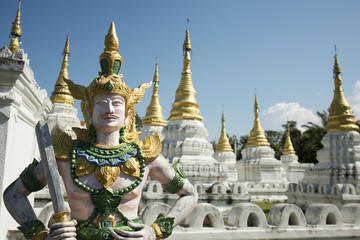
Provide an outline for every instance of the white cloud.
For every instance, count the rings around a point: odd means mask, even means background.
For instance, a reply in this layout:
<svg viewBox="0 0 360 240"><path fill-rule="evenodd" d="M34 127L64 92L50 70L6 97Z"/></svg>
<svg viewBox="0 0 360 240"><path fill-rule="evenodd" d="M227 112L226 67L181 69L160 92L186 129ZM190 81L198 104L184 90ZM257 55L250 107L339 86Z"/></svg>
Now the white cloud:
<svg viewBox="0 0 360 240"><path fill-rule="evenodd" d="M293 121L297 121L297 128L301 130L306 130L300 126L309 122L312 122L316 124L321 125L320 118L314 113L312 109L307 109L303 107L298 103L292 102L289 103L278 103L264 110L261 115L261 124L264 130L283 130L282 125L286 123L287 120Z"/></svg>
<svg viewBox="0 0 360 240"><path fill-rule="evenodd" d="M356 82L354 87L353 90L352 95L347 99L349 99L349 103L353 112L353 113L355 116L355 120L359 120L360 116L360 80Z"/></svg>

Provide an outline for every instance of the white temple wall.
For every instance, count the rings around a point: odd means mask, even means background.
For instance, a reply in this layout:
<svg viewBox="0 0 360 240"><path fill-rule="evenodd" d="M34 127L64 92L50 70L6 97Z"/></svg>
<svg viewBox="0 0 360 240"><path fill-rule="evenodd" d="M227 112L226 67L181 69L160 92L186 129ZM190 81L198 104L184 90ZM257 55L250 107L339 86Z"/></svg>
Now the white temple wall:
<svg viewBox="0 0 360 240"><path fill-rule="evenodd" d="M356 239L360 237L360 227L359 222L360 204L356 204L346 205L340 209L331 204L322 204L310 205L305 208L305 214L298 206L291 204L278 204L271 208L267 222L264 212L256 205L249 203L240 203L232 206L225 224L219 209L214 205L206 203L199 203L192 213L184 221L185 224L175 227L172 235L167 239L176 240L192 240L215 239L227 240L278 239L291 239L295 240L302 239L321 239L325 240L330 239ZM163 215L165 209L169 209L169 206L159 203L155 203L146 205L146 212L149 212L148 222L158 215ZM345 217L344 214L350 215Z"/></svg>
<svg viewBox="0 0 360 240"><path fill-rule="evenodd" d="M243 158L237 163L244 166L238 166L238 169L245 172L239 172L238 176L242 175L244 176L239 178L245 181L258 183L261 182L280 182L286 179L281 168L282 167L282 163L274 157L274 151L269 147L263 146L258 147L248 147L242 150L242 154Z"/></svg>
<svg viewBox="0 0 360 240"><path fill-rule="evenodd" d="M238 179L238 172L236 168L236 156L234 152L215 152L213 156L218 162L228 168L229 172L228 173L228 177L226 180L227 184L228 183L236 182Z"/></svg>
<svg viewBox="0 0 360 240"><path fill-rule="evenodd" d="M0 188L1 192L0 201L0 239L5 239L8 229L15 229L18 225L13 219L5 208L2 195L7 186L11 184L19 175L28 164L32 162L33 158L39 156L38 151L37 142L34 129L36 124L40 119L44 118L51 108L51 103L45 90L41 90L34 79L34 75L29 65L29 61L26 54L21 49L12 54L7 47L0 48L0 152ZM30 195L30 202L33 202L34 197Z"/></svg>

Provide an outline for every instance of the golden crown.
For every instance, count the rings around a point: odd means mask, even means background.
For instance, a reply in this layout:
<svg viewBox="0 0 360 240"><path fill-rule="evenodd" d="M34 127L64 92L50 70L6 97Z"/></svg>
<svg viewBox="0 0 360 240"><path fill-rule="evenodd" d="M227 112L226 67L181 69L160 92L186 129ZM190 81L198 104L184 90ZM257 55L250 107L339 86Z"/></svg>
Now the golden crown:
<svg viewBox="0 0 360 240"><path fill-rule="evenodd" d="M88 87L75 84L69 79L64 79L67 84L72 95L76 99L81 100L81 108L87 127L89 125L87 113L92 115L93 109L93 97L98 94L110 93L113 94L119 94L125 98L126 102L125 112L126 116L132 116L135 112L135 108L134 104L140 102L142 99L146 89L152 85L153 82L145 83L134 89L130 89L122 79L122 74L119 74L123 59L119 52L118 47L119 46L114 23L112 22L108 33L105 37L105 47L104 52L100 55L99 60L101 68L101 72L99 72L99 77L94 79Z"/></svg>

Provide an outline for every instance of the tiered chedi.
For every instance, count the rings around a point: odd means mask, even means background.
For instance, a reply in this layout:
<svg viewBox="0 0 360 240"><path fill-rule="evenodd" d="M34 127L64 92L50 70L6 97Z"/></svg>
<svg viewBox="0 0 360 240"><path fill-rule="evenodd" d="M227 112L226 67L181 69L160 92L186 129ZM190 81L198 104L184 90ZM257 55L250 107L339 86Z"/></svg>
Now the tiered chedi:
<svg viewBox="0 0 360 240"><path fill-rule="evenodd" d="M274 157L275 153L268 142L265 136L265 133L261 126L259 116L259 106L256 94L255 99L254 107L255 117L253 129L251 130L249 138L245 149L242 150L242 154L243 158L239 161L238 165L239 173L239 180L244 181L248 181L256 183L281 182L284 180L285 176L282 176L281 169L282 163Z"/></svg>
<svg viewBox="0 0 360 240"><path fill-rule="evenodd" d="M74 100L71 94L67 85L64 80L64 78L68 79L68 58L70 53L69 46L69 32L66 39L65 46L63 52L63 57L61 69L57 80L55 86L54 90L50 98L53 104L53 107L47 118L50 129L57 125L65 130L70 134L74 136L74 134L71 128L74 127L80 127L80 121L77 117L77 110L74 106Z"/></svg>
<svg viewBox="0 0 360 240"><path fill-rule="evenodd" d="M317 152L317 156L318 164L307 172L306 177L304 181L309 183L322 184L350 183L356 186L360 184L360 148L360 134L356 131L360 128L356 124L350 106L345 97L342 85L341 70L337 55L335 55L335 60L333 72L334 76L334 86L335 84L334 96L329 111L329 116L327 124L327 133L322 140L323 148Z"/></svg>
<svg viewBox="0 0 360 240"><path fill-rule="evenodd" d="M164 139L162 143L163 145L162 154L172 162L179 162L191 181L201 181L209 184L227 178L228 172L227 168L220 164L213 157L213 147L206 139L208 132L202 121L203 117L200 115L199 106L196 101L196 92L192 80L190 67L191 59L190 60L191 45L189 31L187 28L186 37L183 46L184 57L183 64L183 69L180 83L176 92L175 101L172 105L168 125L163 130Z"/></svg>
<svg viewBox="0 0 360 240"><path fill-rule="evenodd" d="M153 92L150 103L146 111L146 115L142 120L142 125L140 138L143 142L148 136L151 136L157 132L158 133L161 140L163 139L162 132L163 127L166 126L166 121L164 117L163 118L163 113L162 108L160 104L158 91L159 85L159 81L158 62L156 62L155 73L154 72L153 83Z"/></svg>
<svg viewBox="0 0 360 240"><path fill-rule="evenodd" d="M218 143L215 149L214 158L226 166L229 170L229 178L226 180L229 182L235 182L239 179L238 178L236 167L236 156L230 144L229 140L227 136L225 124L225 116L224 111L222 111L222 115L221 122L222 124L220 137L218 141Z"/></svg>

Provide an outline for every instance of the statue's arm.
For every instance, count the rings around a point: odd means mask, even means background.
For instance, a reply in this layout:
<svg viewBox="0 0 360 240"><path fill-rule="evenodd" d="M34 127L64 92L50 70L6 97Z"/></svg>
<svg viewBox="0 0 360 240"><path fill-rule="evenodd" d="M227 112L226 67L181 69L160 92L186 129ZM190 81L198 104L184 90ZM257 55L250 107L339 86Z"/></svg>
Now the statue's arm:
<svg viewBox="0 0 360 240"><path fill-rule="evenodd" d="M19 228L27 239L29 239L36 235L36 239L44 239L48 240L57 239L64 239L75 240L76 233L76 221L72 221L64 223L58 223L51 225L50 234L48 234L48 230L45 229L44 223L38 220L34 211L28 199L29 194L42 188L46 183L46 179L42 163L37 163L33 162L21 173L20 177L15 180L4 192L3 196L5 204L9 212L16 221L20 224Z"/></svg>
<svg viewBox="0 0 360 240"><path fill-rule="evenodd" d="M128 222L128 225L137 231L133 232L129 232L119 229L115 229L111 231L111 235L117 240L124 239L128 239L151 240L167 238L172 233L172 227L178 224L186 218L196 205L197 201L197 193L191 183L186 179L180 179L178 174L169 164L165 158L160 154L156 159L148 163L149 172L149 176L164 185L167 186L171 185L171 191L176 193L180 196L166 216L166 217L157 219L154 223L149 226L142 224L137 224ZM170 184L175 182L177 184Z"/></svg>
<svg viewBox="0 0 360 240"><path fill-rule="evenodd" d="M175 226L184 220L195 207L197 203L198 197L197 193L195 189L191 183L185 178L185 182L181 188L181 189L176 192L179 196L178 200L174 204L169 212L166 217L171 217L175 218L173 226ZM161 184L166 185L173 181L176 173L174 169L162 155L159 155L155 160L150 163L150 171L149 176L154 179L160 182Z"/></svg>
<svg viewBox="0 0 360 240"><path fill-rule="evenodd" d="M25 186L20 176L11 184L7 188L3 193L3 197L5 205L12 216L20 225L22 225L30 221L37 220L36 215L27 197L31 192ZM34 177L41 183L45 185L46 184L46 180L43 169L41 163L37 163L33 168Z"/></svg>

